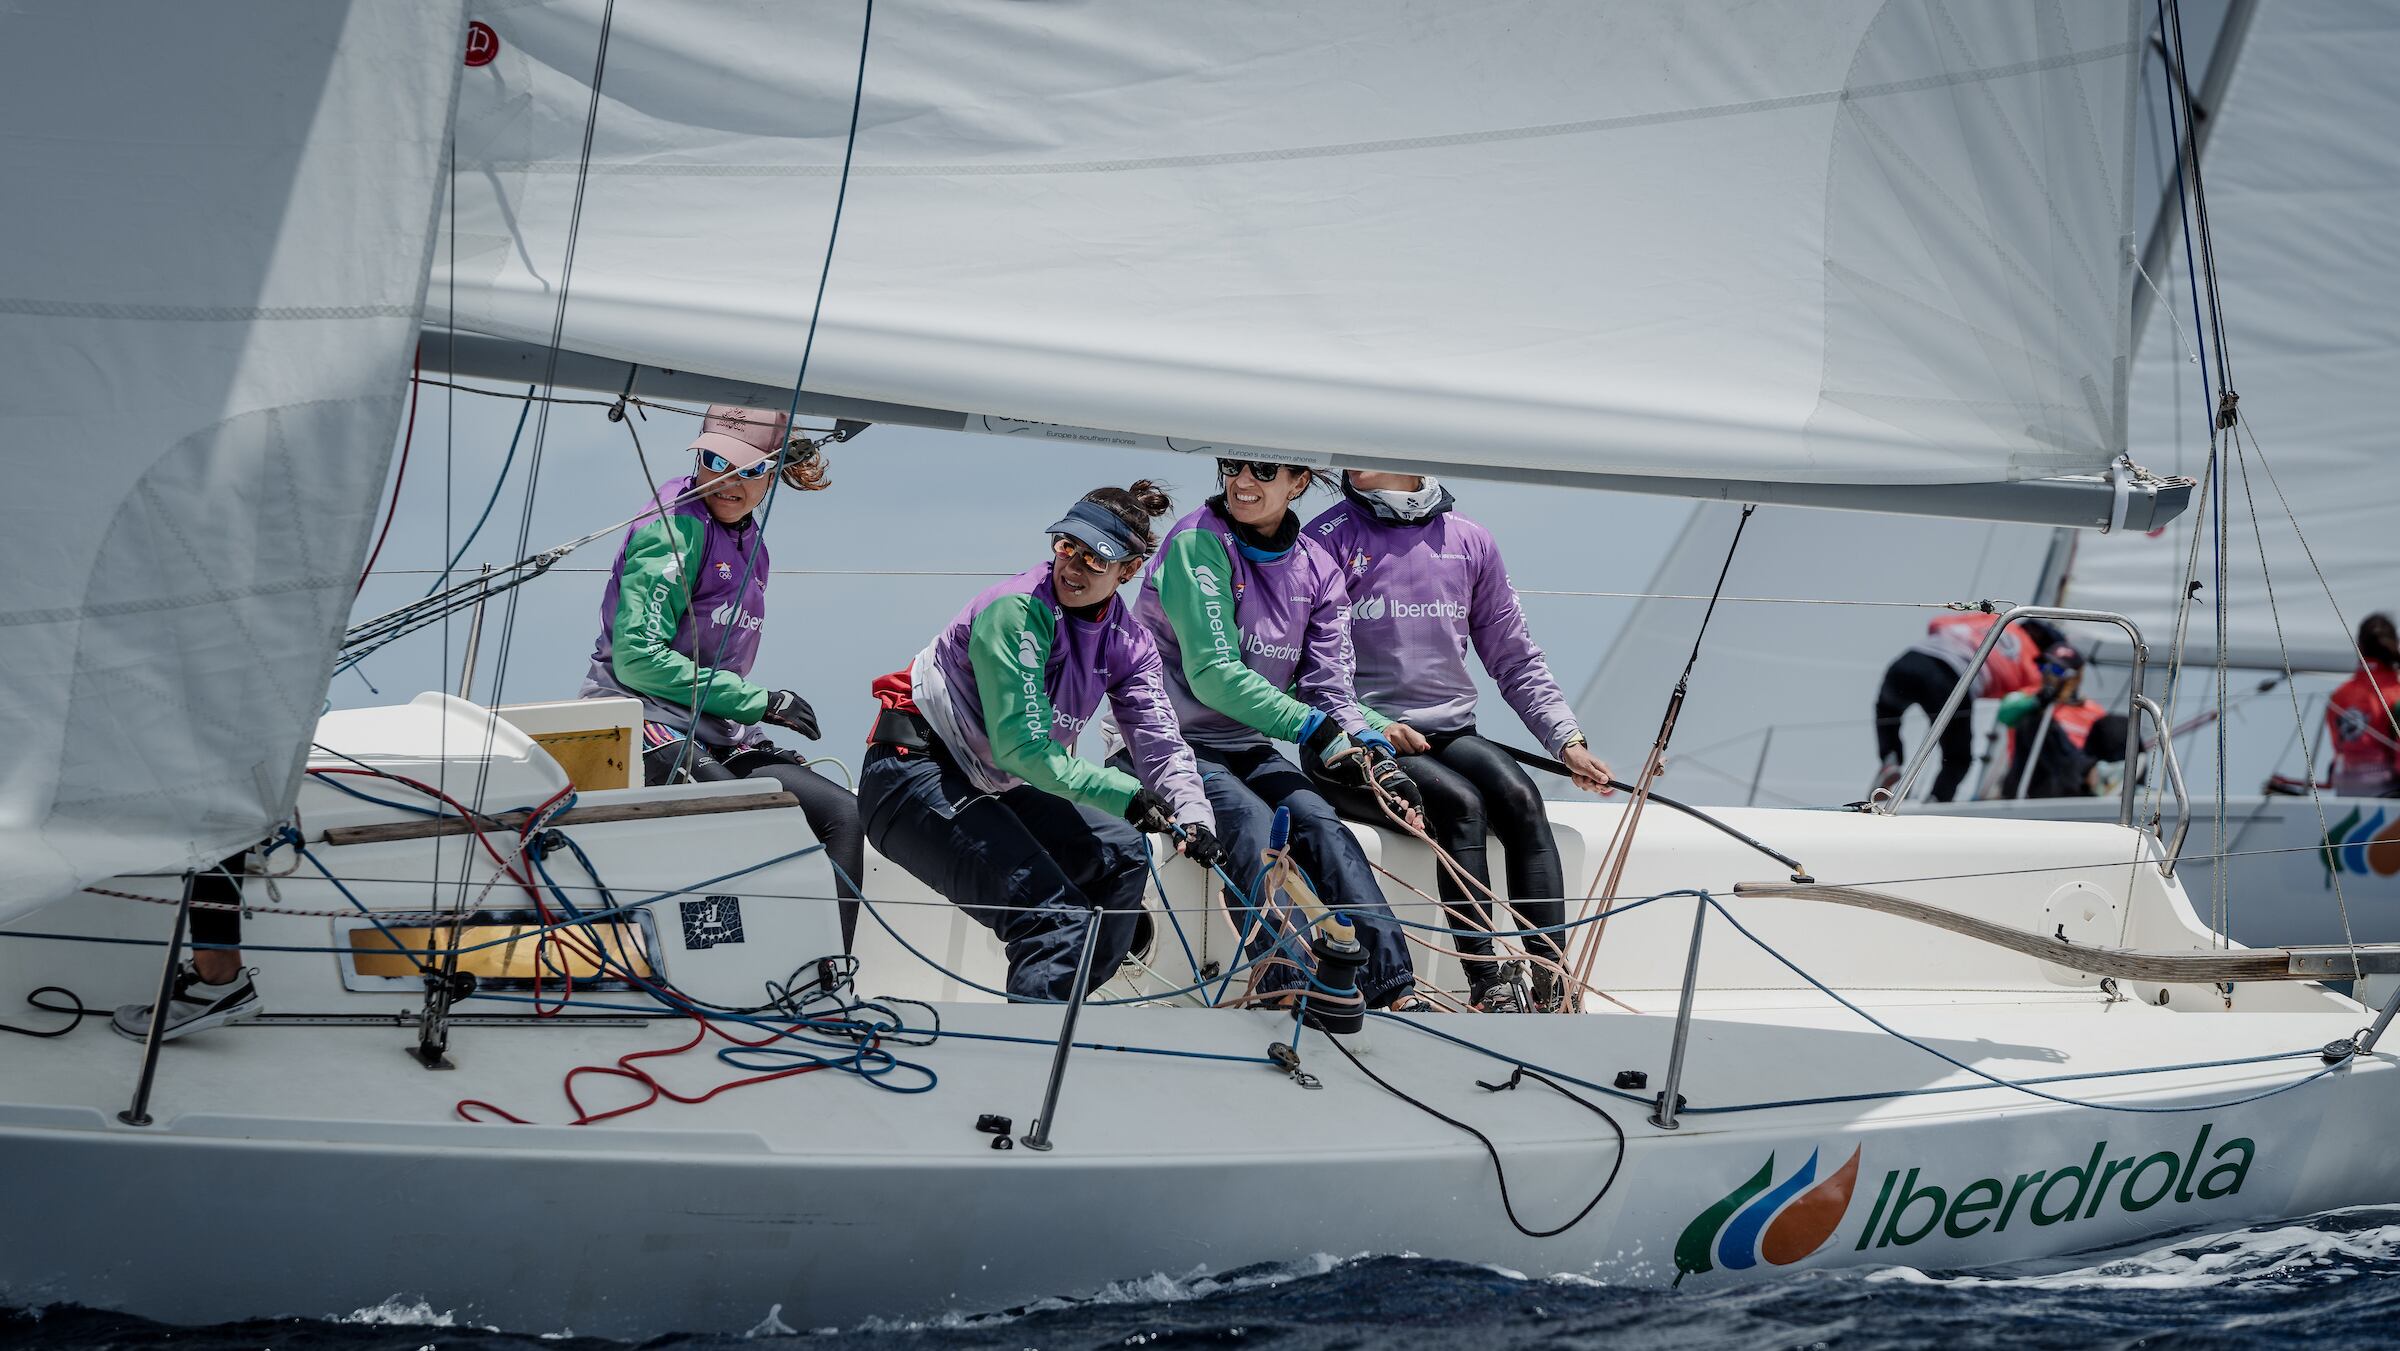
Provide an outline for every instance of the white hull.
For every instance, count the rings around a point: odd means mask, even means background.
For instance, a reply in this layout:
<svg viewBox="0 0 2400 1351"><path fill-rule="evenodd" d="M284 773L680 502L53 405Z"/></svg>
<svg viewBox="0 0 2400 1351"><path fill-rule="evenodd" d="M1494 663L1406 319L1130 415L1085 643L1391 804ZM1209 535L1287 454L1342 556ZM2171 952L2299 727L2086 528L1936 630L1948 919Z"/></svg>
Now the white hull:
<svg viewBox="0 0 2400 1351"><path fill-rule="evenodd" d="M2213 854L2224 852L2226 931L2235 942L2250 946L2400 942L2400 800L2325 796L2321 809L2306 796L2252 795L2227 797L2225 842L2220 846L2213 840L2213 800L2195 800L2196 817L2177 876L2197 913L2209 917L2219 865ZM2115 821L2115 798L1975 802L1939 808L1943 814L2079 821ZM2365 997L2374 1004L2390 983L2370 976Z"/></svg>
<svg viewBox="0 0 2400 1351"><path fill-rule="evenodd" d="M415 1034L390 1024L243 1024L167 1047L148 1129L119 1124L141 1048L94 1025L56 1042L0 1038L0 1188L21 1218L0 1236L0 1303L74 1302L178 1320L342 1313L400 1295L481 1324L623 1336L748 1328L777 1303L795 1328L995 1308L1146 1275L1391 1251L1663 1286L1707 1253L1694 1285L1851 1262L1970 1267L2400 1197L2400 1161L2380 1143L2400 1099L2393 1058L2380 1053L2259 1101L2167 1115L2105 1111L1989 1086L1837 1005L1711 916L1679 1130L1658 1129L1638 1104L1602 1099L1628 1136L1621 1175L1589 1217L1556 1239L1522 1237L1504 1217L1491 1164L1474 1140L1381 1092L1311 1032L1300 1043L1316 1092L1265 1064L1124 1052L1122 1046L1256 1058L1290 1026L1276 1014L1153 1005L1087 1010L1048 1153L993 1149L976 1116L1004 1112L1023 1135L1040 1099L1057 1009L944 1001L944 1029L1024 1038L895 1050L940 1076L929 1094L891 1094L838 1071L810 1074L583 1128L462 1123L452 1104L481 1097L543 1122L567 1117L557 1084L567 1068L683 1041L690 1024L464 1025L452 1032L455 1072L427 1073L405 1054ZM1656 813L1645 822L1629 890L1707 885L1764 941L1892 1026L2002 1080L2194 1067L2047 1083L2044 1092L2122 1106L2233 1104L2323 1069L2314 1057L2196 1066L2309 1049L2352 1033L2367 1017L2356 1004L2307 984L2143 988L2111 1003L2081 974L1882 915L1794 901L1730 899L1732 882L1775 877L1767 861L1694 824ZM1571 1217L1618 1162L1614 1134L1592 1114L1541 1087L1486 1093L1516 1059L1605 1084L1624 1068L1663 1078L1694 902L1677 897L1611 920L1595 979L1625 1004L1574 1017L1433 1015L1371 1022L1361 1048L1375 1072L1496 1140L1522 1220L1543 1229ZM1981 917L2096 944L2199 950L2210 942L2128 833L2109 826L1757 811L1726 815L1805 860L1820 880L1875 883ZM691 949L663 916L658 941L666 975L699 996L731 1002L816 953L832 917L823 877L813 856L744 877L749 942ZM796 810L572 826L622 900L645 897L805 840ZM344 989L332 956L263 949L327 944L333 919L254 913L246 933L262 989L279 1015L401 1014L416 995ZM148 997L157 949L18 939L0 943L0 1000L55 983L98 1001ZM980 978L998 969L990 941L886 867L867 886L903 933ZM425 905L428 873L432 841L313 848L371 905ZM27 918L18 931L162 937L167 909L88 895ZM860 944L866 992L948 997L868 921ZM1617 807L1552 804L1573 873L1605 839ZM1814 1152L1821 1182L1857 1153L1848 1201L1785 1187ZM657 1068L687 1093L736 1073L696 1052ZM1756 1203L1694 1226L1771 1162ZM345 818L313 787L303 806L312 833ZM1389 865L1423 883L1424 858L1375 838ZM287 907L322 907L330 887L284 881ZM1194 929L1204 963L1229 941L1214 919ZM588 1106L626 1102L627 1086L586 1080ZM1181 950L1162 936L1157 980L1180 980ZM627 790L582 801L702 796L703 790ZM1177 864L1174 904L1192 905L1200 879ZM1433 1029L1486 1044L1489 1056L1426 1035ZM167 881L137 878L121 889L164 895Z"/></svg>

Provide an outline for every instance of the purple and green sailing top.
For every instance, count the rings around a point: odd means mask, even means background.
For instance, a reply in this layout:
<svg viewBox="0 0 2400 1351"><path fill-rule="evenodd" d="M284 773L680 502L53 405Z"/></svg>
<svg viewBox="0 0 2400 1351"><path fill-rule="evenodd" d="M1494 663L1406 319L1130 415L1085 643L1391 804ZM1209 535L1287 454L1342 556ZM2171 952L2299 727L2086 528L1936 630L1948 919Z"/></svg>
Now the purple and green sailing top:
<svg viewBox="0 0 2400 1351"><path fill-rule="evenodd" d="M1466 664L1470 644L1503 696L1550 755L1557 755L1578 728L1567 700L1530 634L1499 549L1488 530L1451 509L1452 500L1445 490L1425 518L1407 521L1353 494L1312 521L1302 534L1332 554L1346 574L1357 693L1378 730L1396 720L1428 734L1458 731L1474 724L1478 690Z"/></svg>
<svg viewBox="0 0 2400 1351"><path fill-rule="evenodd" d="M1096 618L1083 618L1057 604L1050 563L1046 562L981 592L911 664L910 697L966 776L980 789L997 794L1022 784L1119 816L1144 784L1168 803L1177 822L1215 827L1193 756L1184 741L1162 683L1159 651L1122 602L1113 597ZM1073 745L1105 698L1140 778L1074 754Z"/></svg>
<svg viewBox="0 0 2400 1351"><path fill-rule="evenodd" d="M754 739L770 693L747 678L757 656L771 561L754 516L730 527L715 520L703 501L686 499L696 482L688 476L663 484L649 511L629 525L601 603L601 629L582 688L581 697L628 696L641 700L644 720L680 728L692 725L694 738L706 746L736 746Z"/></svg>
<svg viewBox="0 0 2400 1351"><path fill-rule="evenodd" d="M1196 744L1231 750L1273 739L1298 743L1327 715L1353 738L1371 729L1352 689L1347 596L1334 558L1300 532L1279 552L1244 543L1213 501L1172 525L1151 564L1136 613L1156 641L1165 664L1167 690L1184 735Z"/></svg>

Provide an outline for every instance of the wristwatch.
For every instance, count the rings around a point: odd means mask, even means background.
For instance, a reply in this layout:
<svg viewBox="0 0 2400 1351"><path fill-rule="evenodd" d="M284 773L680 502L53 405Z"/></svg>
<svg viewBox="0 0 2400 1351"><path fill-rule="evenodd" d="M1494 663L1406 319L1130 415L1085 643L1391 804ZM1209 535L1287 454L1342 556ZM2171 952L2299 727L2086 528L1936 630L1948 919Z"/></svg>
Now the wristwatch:
<svg viewBox="0 0 2400 1351"><path fill-rule="evenodd" d="M1579 730L1572 733L1562 741L1560 748L1562 755L1565 750L1580 746L1588 746L1588 739L1584 733Z"/></svg>

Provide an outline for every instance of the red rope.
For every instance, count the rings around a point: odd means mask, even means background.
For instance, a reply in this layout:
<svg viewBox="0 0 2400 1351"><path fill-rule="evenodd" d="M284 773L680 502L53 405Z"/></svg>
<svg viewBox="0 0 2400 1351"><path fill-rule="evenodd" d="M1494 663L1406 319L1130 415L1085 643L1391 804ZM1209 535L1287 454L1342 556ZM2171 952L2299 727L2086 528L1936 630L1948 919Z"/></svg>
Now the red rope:
<svg viewBox="0 0 2400 1351"><path fill-rule="evenodd" d="M393 523L413 441L413 433L417 410L422 348L421 341L412 360L408 416L399 461L385 518L360 578L357 590L363 590L364 583L372 572Z"/></svg>

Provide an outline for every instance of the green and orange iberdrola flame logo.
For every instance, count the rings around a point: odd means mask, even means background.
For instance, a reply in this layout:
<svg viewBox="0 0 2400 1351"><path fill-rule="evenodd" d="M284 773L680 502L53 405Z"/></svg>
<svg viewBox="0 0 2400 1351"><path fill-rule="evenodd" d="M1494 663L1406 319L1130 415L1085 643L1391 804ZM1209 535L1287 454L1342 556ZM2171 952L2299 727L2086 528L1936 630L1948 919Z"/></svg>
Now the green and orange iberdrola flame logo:
<svg viewBox="0 0 2400 1351"><path fill-rule="evenodd" d="M1780 1185L1774 1182L1774 1157L1772 1153L1753 1176L1692 1220L1675 1247L1676 1285L1686 1276L1716 1269L1745 1270L1764 1262L1787 1266L1817 1251L1835 1232L1850 1204L1860 1165L1860 1149L1855 1148L1849 1159L1829 1176L1818 1180L1819 1153L1813 1150L1805 1163Z"/></svg>

